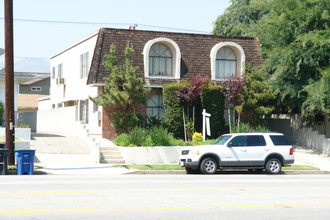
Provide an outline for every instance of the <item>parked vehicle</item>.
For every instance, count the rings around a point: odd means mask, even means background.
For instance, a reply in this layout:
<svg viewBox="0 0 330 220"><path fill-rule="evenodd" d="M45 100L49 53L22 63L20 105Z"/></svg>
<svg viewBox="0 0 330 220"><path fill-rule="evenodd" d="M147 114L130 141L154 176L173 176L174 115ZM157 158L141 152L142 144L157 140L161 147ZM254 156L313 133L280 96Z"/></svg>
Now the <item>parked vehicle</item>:
<svg viewBox="0 0 330 220"><path fill-rule="evenodd" d="M235 133L222 135L209 145L188 147L182 150L179 160L180 165L186 168L187 173L191 173L199 171L205 174L214 174L219 169L247 169L256 172L261 172L265 169L269 174L278 174L281 170L282 166L294 163L293 149L283 134L279 133Z"/></svg>

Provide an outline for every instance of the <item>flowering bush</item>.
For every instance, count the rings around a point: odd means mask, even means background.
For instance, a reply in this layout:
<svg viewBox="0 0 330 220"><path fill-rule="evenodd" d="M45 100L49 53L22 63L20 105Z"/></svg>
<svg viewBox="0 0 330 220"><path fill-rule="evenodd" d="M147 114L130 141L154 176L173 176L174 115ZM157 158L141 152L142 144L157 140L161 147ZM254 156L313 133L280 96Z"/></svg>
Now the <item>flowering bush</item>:
<svg viewBox="0 0 330 220"><path fill-rule="evenodd" d="M193 137L192 138L193 142L198 141L202 141L203 139L202 133L194 132Z"/></svg>

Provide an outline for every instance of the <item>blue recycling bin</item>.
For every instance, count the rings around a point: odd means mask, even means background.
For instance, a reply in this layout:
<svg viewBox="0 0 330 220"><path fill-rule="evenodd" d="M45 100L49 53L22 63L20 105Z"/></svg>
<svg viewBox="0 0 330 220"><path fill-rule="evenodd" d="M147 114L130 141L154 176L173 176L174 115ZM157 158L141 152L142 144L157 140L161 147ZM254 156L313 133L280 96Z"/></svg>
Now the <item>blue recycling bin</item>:
<svg viewBox="0 0 330 220"><path fill-rule="evenodd" d="M21 175L26 174L33 175L34 167L34 162L35 150L23 149L19 149L14 151L17 159L17 175Z"/></svg>
<svg viewBox="0 0 330 220"><path fill-rule="evenodd" d="M7 173L7 159L9 151L10 150L4 149L0 149L0 175L6 175Z"/></svg>

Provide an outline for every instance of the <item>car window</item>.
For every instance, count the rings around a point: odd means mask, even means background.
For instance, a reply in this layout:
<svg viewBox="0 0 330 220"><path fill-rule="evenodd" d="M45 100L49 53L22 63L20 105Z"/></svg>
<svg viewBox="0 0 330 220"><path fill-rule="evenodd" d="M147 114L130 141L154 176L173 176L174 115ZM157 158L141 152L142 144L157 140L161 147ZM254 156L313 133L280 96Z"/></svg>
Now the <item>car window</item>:
<svg viewBox="0 0 330 220"><path fill-rule="evenodd" d="M232 143L232 146L246 146L246 136L238 136L234 137L230 142Z"/></svg>
<svg viewBox="0 0 330 220"><path fill-rule="evenodd" d="M266 146L266 142L263 136L261 135L248 135L246 138L247 146Z"/></svg>
<svg viewBox="0 0 330 220"><path fill-rule="evenodd" d="M213 145L221 145L226 144L224 143L228 141L227 140L233 136L231 135L224 135L226 136L221 136L219 137L210 144Z"/></svg>
<svg viewBox="0 0 330 220"><path fill-rule="evenodd" d="M270 137L272 141L275 146L288 145L290 145L289 141L288 141L284 135L270 135Z"/></svg>

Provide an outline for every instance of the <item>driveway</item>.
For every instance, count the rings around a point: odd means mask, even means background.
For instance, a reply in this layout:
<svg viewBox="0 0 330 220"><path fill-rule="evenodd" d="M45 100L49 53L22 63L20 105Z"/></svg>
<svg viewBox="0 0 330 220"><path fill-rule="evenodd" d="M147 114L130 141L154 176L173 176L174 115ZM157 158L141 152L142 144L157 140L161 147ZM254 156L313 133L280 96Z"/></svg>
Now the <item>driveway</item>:
<svg viewBox="0 0 330 220"><path fill-rule="evenodd" d="M31 149L35 149L37 153L54 154L89 154L90 152L89 148L88 147L83 141L78 138L73 136L60 134L40 133L33 133L35 132L31 133L31 139L30 146L31 144Z"/></svg>
<svg viewBox="0 0 330 220"><path fill-rule="evenodd" d="M71 135L51 133L41 133L31 133L31 141L30 143L31 149L35 149L36 151L35 163L43 166L64 165L75 165L88 164L95 163L92 158L90 154L90 150L88 146L80 139L76 137Z"/></svg>

